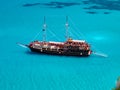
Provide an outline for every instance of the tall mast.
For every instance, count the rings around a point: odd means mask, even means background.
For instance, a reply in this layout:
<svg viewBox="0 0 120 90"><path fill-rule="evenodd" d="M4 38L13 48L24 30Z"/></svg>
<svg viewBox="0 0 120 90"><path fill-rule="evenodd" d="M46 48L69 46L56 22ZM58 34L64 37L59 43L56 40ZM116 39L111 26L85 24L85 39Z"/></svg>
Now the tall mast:
<svg viewBox="0 0 120 90"><path fill-rule="evenodd" d="M69 38L68 27L69 27L68 20L68 16L66 16L66 25L65 23L66 29L66 40L70 39Z"/></svg>
<svg viewBox="0 0 120 90"><path fill-rule="evenodd" d="M43 28L42 32L43 30L43 42L47 41L46 40L46 24L45 15L44 17Z"/></svg>

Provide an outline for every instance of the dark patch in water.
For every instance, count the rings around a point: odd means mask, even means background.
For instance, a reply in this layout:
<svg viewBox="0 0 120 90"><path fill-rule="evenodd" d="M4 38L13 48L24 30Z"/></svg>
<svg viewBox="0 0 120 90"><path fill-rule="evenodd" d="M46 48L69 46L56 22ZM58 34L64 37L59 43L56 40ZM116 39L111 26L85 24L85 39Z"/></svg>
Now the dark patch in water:
<svg viewBox="0 0 120 90"><path fill-rule="evenodd" d="M90 1L82 1L83 4L90 4Z"/></svg>
<svg viewBox="0 0 120 90"><path fill-rule="evenodd" d="M97 4L97 6L88 7L91 9L102 9L115 10L120 10L120 0L116 1L112 0L114 1L110 0L112 1L104 0L87 0L95 4Z"/></svg>
<svg viewBox="0 0 120 90"><path fill-rule="evenodd" d="M42 6L47 6L49 8L62 8L76 5L80 5L80 3L70 2L72 3L66 2L49 2L47 3L36 3L28 4L24 4L23 7L27 7L39 5Z"/></svg>
<svg viewBox="0 0 120 90"><path fill-rule="evenodd" d="M104 14L110 14L110 12L104 12Z"/></svg>
<svg viewBox="0 0 120 90"><path fill-rule="evenodd" d="M63 8L63 6L56 6L53 8Z"/></svg>
<svg viewBox="0 0 120 90"><path fill-rule="evenodd" d="M56 8L54 7L58 8L62 8L71 6L76 5L80 5L80 3L76 3L72 2L74 3L64 2L51 2L47 3L43 3L44 6L46 6L50 7L48 6L52 7Z"/></svg>
<svg viewBox="0 0 120 90"><path fill-rule="evenodd" d="M102 6L92 6L88 7L83 9L104 9L104 7Z"/></svg>
<svg viewBox="0 0 120 90"><path fill-rule="evenodd" d="M28 7L33 6L40 5L40 3L33 3L31 4L23 4L23 7Z"/></svg>
<svg viewBox="0 0 120 90"><path fill-rule="evenodd" d="M88 11L85 13L92 14L97 14L97 12L93 11ZM103 12L103 14L110 14L110 12Z"/></svg>
<svg viewBox="0 0 120 90"><path fill-rule="evenodd" d="M97 12L92 11L88 11L85 13L93 14L97 14Z"/></svg>

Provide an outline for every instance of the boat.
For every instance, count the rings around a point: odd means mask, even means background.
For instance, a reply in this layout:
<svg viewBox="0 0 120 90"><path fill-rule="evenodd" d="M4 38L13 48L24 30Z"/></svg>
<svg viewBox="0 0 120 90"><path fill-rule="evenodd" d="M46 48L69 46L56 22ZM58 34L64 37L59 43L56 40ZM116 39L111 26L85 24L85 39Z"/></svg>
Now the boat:
<svg viewBox="0 0 120 90"><path fill-rule="evenodd" d="M42 28L43 36L43 40L41 41L36 41L30 42L30 44L26 46L33 52L35 52L43 54L57 55L72 56L90 56L92 52L91 48L90 50L90 45L84 40L75 40L69 37L68 32L68 26L69 26L68 22L68 18L66 15L66 25L65 23L66 29L66 41L64 42L48 41L46 41L46 25L45 18L44 16L43 30Z"/></svg>

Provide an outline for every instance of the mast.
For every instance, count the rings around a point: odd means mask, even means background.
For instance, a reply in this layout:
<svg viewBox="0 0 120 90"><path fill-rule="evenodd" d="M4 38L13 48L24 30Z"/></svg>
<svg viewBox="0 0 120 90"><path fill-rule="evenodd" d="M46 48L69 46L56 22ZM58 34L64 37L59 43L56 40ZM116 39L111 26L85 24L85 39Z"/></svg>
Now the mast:
<svg viewBox="0 0 120 90"><path fill-rule="evenodd" d="M46 40L46 20L44 15L43 27L43 31L42 29L43 33L43 42L47 41Z"/></svg>
<svg viewBox="0 0 120 90"><path fill-rule="evenodd" d="M65 23L66 29L66 40L70 39L69 38L68 27L69 26L68 21L68 16L66 16L66 25Z"/></svg>

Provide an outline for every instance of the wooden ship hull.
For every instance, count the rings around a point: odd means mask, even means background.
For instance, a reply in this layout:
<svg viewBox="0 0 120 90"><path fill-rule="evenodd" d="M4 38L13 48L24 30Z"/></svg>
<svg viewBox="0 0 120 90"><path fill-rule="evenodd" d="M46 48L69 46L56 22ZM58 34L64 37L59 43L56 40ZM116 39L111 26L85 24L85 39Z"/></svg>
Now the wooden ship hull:
<svg viewBox="0 0 120 90"><path fill-rule="evenodd" d="M67 51L63 51L61 52L60 50L56 51L53 51L49 49L45 50L47 49L41 49L43 50L39 49L31 48L29 49L33 52L36 52L42 54L56 55L69 56L79 56L84 57L89 56L91 51L89 50L85 50L87 51L82 50L78 52L77 51L75 52Z"/></svg>
<svg viewBox="0 0 120 90"><path fill-rule="evenodd" d="M74 40L69 40L63 43L61 42L43 42L35 41L29 44L28 47L29 47L31 51L43 54L57 55L72 56L88 56L93 52L90 50L90 46L84 41L85 42L81 41L74 42Z"/></svg>

